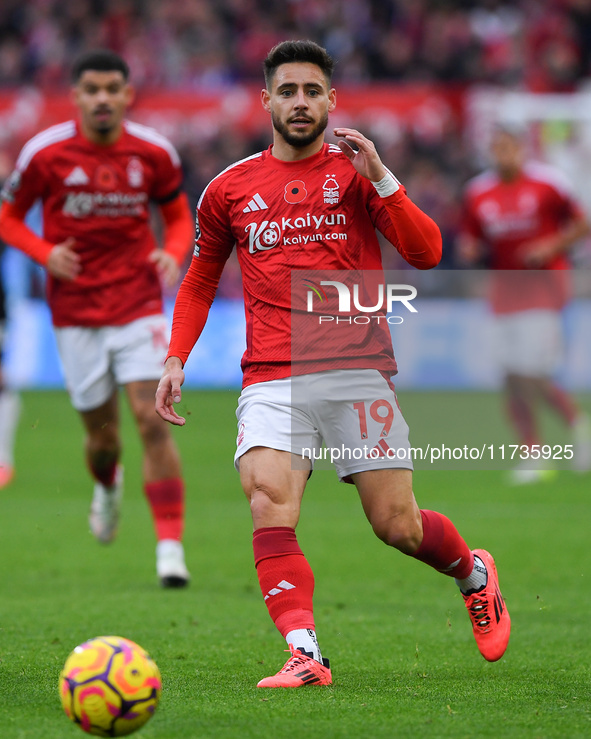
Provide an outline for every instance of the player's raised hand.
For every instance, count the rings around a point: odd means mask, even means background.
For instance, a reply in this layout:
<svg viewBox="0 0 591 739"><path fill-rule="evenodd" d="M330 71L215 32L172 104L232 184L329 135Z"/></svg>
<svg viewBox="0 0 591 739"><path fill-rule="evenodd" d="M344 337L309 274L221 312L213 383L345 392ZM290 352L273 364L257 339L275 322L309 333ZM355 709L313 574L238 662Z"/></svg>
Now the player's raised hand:
<svg viewBox="0 0 591 739"><path fill-rule="evenodd" d="M167 288L174 287L178 282L180 275L180 268L176 260L169 253L159 248L152 251L149 256L149 260L155 264L160 278L163 284Z"/></svg>
<svg viewBox="0 0 591 739"><path fill-rule="evenodd" d="M174 403L180 402L181 398L181 387L184 381L185 377L181 361L178 357L169 357L165 363L164 370L157 389L155 399L155 410L162 419L174 425L183 426L187 421L174 410Z"/></svg>
<svg viewBox="0 0 591 739"><path fill-rule="evenodd" d="M374 182L378 182L386 176L387 171L380 158L372 141L368 139L355 129L345 128L334 128L334 134L343 139L338 142L338 146L349 159L357 171L363 176Z"/></svg>
<svg viewBox="0 0 591 739"><path fill-rule="evenodd" d="M55 245L49 255L46 266L49 273L56 278L69 281L73 281L78 277L82 270L80 255L74 250L75 244L75 238L69 237L62 242Z"/></svg>

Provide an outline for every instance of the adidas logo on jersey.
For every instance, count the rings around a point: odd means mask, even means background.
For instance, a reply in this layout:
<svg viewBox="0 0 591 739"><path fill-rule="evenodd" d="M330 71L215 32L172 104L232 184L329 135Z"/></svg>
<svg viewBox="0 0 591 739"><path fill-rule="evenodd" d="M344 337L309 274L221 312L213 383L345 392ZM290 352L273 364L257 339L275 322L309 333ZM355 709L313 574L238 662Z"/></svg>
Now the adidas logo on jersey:
<svg viewBox="0 0 591 739"><path fill-rule="evenodd" d="M245 213L253 212L261 210L268 209L267 205L262 198L257 192L248 204L243 210L244 214Z"/></svg>
<svg viewBox="0 0 591 739"><path fill-rule="evenodd" d="M89 178L85 172L80 166L76 166L64 180L64 184L68 186L85 185L89 183Z"/></svg>

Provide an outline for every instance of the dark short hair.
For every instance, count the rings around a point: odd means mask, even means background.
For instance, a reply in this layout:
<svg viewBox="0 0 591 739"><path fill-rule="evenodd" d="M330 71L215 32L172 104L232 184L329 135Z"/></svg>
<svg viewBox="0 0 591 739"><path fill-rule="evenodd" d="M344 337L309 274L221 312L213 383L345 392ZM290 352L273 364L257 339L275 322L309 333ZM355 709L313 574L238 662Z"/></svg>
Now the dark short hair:
<svg viewBox="0 0 591 739"><path fill-rule="evenodd" d="M106 49L99 49L83 53L73 64L71 76L74 83L78 82L80 78L85 71L120 71L127 82L129 76L129 67L122 57L110 50Z"/></svg>
<svg viewBox="0 0 591 739"><path fill-rule="evenodd" d="M271 49L263 63L265 82L268 88L277 69L281 64L300 62L305 62L317 65L323 73L329 86L331 82L334 66L334 62L328 51L311 40L288 40L280 43Z"/></svg>

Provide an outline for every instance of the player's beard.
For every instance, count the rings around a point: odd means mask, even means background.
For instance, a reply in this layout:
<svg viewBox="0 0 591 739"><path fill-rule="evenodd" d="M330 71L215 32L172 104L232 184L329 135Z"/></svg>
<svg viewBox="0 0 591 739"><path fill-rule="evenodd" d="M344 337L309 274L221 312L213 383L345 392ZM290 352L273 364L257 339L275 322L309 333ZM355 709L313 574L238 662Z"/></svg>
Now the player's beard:
<svg viewBox="0 0 591 739"><path fill-rule="evenodd" d="M327 111L317 124L309 131L305 133L292 132L289 128L287 123L283 123L272 111L271 116L273 127L282 137L286 143L296 148L304 148L313 143L326 130L328 123L328 113Z"/></svg>
<svg viewBox="0 0 591 739"><path fill-rule="evenodd" d="M102 136L106 136L111 133L114 127L111 123L100 123L95 127L95 131L98 135Z"/></svg>

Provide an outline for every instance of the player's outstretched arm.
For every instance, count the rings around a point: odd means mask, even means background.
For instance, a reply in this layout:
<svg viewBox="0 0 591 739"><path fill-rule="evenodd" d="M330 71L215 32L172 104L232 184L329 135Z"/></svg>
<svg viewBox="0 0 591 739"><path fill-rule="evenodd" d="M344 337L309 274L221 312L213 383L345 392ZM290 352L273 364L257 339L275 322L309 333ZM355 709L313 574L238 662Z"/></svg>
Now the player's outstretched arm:
<svg viewBox="0 0 591 739"><path fill-rule="evenodd" d="M185 425L186 420L175 411L174 404L180 402L182 395L180 390L185 378L181 360L177 357L171 356L165 362L163 373L156 392L155 401L155 410L162 419L174 425L182 426Z"/></svg>
<svg viewBox="0 0 591 739"><path fill-rule="evenodd" d="M185 425L185 419L174 411L174 404L181 401L181 387L185 379L183 365L189 356L205 325L210 307L213 301L224 264L224 262L205 262L194 256L191 264L179 288L174 308L169 351L159 385L157 389L155 410L165 420L175 425Z"/></svg>

